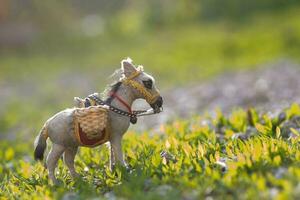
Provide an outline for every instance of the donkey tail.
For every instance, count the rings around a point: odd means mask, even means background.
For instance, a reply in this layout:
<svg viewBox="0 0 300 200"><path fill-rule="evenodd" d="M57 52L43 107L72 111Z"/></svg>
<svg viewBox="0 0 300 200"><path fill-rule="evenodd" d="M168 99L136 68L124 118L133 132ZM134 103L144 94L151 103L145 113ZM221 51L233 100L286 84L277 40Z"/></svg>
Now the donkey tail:
<svg viewBox="0 0 300 200"><path fill-rule="evenodd" d="M48 137L47 127L47 123L45 123L39 134L36 138L34 144L34 159L37 160L43 161L45 149L46 149L47 145L46 141Z"/></svg>

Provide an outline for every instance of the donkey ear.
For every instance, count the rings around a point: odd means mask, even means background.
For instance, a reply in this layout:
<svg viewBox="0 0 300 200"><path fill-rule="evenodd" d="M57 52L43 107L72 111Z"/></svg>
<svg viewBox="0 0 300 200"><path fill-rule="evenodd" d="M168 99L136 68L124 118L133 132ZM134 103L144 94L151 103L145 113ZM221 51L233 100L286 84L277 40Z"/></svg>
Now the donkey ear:
<svg viewBox="0 0 300 200"><path fill-rule="evenodd" d="M121 63L121 67L123 71L125 76L127 77L131 75L133 73L137 71L136 67L132 64L132 60L129 58L122 60Z"/></svg>

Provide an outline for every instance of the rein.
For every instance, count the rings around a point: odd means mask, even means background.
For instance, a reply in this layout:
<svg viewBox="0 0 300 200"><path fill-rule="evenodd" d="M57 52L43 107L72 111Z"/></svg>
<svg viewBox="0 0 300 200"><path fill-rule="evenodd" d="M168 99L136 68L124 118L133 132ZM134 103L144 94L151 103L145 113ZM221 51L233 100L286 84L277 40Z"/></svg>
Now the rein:
<svg viewBox="0 0 300 200"><path fill-rule="evenodd" d="M109 105L97 96L97 93L96 93L88 96L89 99L91 99L97 103L97 105L101 105L106 106L104 105L108 106L111 111L120 115L125 116L130 118L130 122L133 124L134 124L138 121L137 120L138 115L142 115L144 112L145 114L149 112L148 110L137 110L129 112L127 112L125 111L110 105Z"/></svg>

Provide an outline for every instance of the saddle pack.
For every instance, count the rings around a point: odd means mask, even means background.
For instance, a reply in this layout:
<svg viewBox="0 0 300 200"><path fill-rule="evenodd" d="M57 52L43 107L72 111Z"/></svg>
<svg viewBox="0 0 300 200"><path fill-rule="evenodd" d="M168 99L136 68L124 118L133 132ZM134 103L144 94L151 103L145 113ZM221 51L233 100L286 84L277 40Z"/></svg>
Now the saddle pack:
<svg viewBox="0 0 300 200"><path fill-rule="evenodd" d="M99 105L97 106L93 106L77 108L74 111L74 129L75 135L79 143L83 146L92 147L100 145L108 141L109 140L110 132L110 128L108 122L108 107Z"/></svg>

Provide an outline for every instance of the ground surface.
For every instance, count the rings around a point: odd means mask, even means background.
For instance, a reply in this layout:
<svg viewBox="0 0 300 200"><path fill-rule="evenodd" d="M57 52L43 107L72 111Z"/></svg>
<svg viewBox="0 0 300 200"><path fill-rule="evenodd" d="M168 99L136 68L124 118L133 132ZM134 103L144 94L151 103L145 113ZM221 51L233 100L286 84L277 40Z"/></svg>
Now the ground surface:
<svg viewBox="0 0 300 200"><path fill-rule="evenodd" d="M82 179L72 181L65 167L60 162L57 175L61 182L60 186L52 186L47 179L46 172L41 164L34 162L28 152L32 151L31 145L18 143L1 142L0 161L0 176L1 180L0 195L2 199L103 199L201 199L205 198L224 199L236 198L241 199L300 199L300 187L299 183L300 173L300 139L299 126L300 107L295 104L277 116L260 115L254 110L245 111L239 110L226 117L220 112L216 113L215 117L198 117L188 120L182 120L163 126L156 132L147 132L138 135L132 132L127 134L124 140L126 159L132 168L131 174L120 167L116 167L116 173L111 173L108 169L108 151L103 147L93 149L81 148L76 160L76 168L83 175Z"/></svg>

